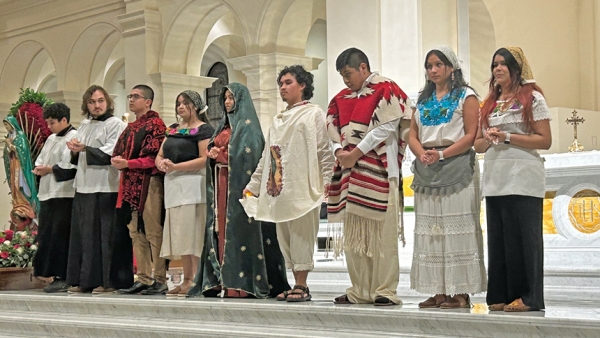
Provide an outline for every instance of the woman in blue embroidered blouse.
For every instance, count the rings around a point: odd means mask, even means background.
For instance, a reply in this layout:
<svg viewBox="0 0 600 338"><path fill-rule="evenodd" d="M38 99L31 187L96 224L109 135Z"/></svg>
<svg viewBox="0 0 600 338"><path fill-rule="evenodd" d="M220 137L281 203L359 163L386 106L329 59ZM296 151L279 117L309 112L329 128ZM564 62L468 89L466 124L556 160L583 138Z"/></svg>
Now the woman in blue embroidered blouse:
<svg viewBox="0 0 600 338"><path fill-rule="evenodd" d="M425 61L427 80L425 87L421 90L411 124L408 144L416 159L413 164L414 179L412 184L415 194L414 200L416 219L414 234L414 249L411 273L411 288L419 292L434 295L419 304L419 308L470 308L469 294L485 291L487 283L483 257L483 247L479 216L480 210L479 171L472 148L477 129L479 104L476 94L465 82L457 57L450 47L442 46L428 52Z"/></svg>
<svg viewBox="0 0 600 338"><path fill-rule="evenodd" d="M164 200L166 211L161 252L160 256L169 259L182 259L184 278L183 283L167 293L167 297L174 296L184 297L193 284L193 279L197 271L199 259L202 253L205 233L206 207L205 179L206 151L208 143L214 131L208 122L205 112L208 109L196 91L186 90L178 95L176 103L177 118L182 123L171 125L166 131L166 136L155 162L158 169L166 173L164 185Z"/></svg>

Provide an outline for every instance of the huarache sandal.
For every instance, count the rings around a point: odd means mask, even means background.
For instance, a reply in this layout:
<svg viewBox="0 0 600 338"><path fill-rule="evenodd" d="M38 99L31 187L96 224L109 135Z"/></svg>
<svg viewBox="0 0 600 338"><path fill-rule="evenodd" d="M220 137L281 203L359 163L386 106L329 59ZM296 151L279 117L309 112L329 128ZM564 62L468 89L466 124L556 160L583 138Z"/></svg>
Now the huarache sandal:
<svg viewBox="0 0 600 338"><path fill-rule="evenodd" d="M173 289L169 291L166 292L166 297L169 298L174 297L178 297L179 292L181 292L181 286L178 286Z"/></svg>
<svg viewBox="0 0 600 338"><path fill-rule="evenodd" d="M350 302L348 298L347 294L344 294L340 296L335 298L334 299L333 303L336 304L355 304L351 302Z"/></svg>
<svg viewBox="0 0 600 338"><path fill-rule="evenodd" d="M434 295L434 297L430 297L426 300L418 304L418 307L421 308L439 308L441 304L445 302L447 299L448 298L444 296L443 300L439 301Z"/></svg>
<svg viewBox="0 0 600 338"><path fill-rule="evenodd" d="M281 293L284 296L278 295L276 298L277 301L286 301L287 298L290 293L293 289L289 289L291 290L286 290ZM293 287L296 288L296 286Z"/></svg>
<svg viewBox="0 0 600 338"><path fill-rule="evenodd" d="M489 312L490 311L503 311L506 304L504 303L498 303L496 304L492 304L488 305Z"/></svg>
<svg viewBox="0 0 600 338"><path fill-rule="evenodd" d="M470 300L470 296L466 294L466 297L462 295L455 295L446 301L441 304L440 303L440 308L443 309L451 309L466 308L470 308L471 306Z"/></svg>
<svg viewBox="0 0 600 338"><path fill-rule="evenodd" d="M392 300L388 298L383 296L378 296L380 297L376 297L374 302L374 306L388 306L399 305L395 303Z"/></svg>
<svg viewBox="0 0 600 338"><path fill-rule="evenodd" d="M504 307L504 312L521 312L532 311L531 307L524 304L521 298L518 298L509 304L505 306Z"/></svg>
<svg viewBox="0 0 600 338"><path fill-rule="evenodd" d="M288 293L288 297L286 299L287 302L299 302L310 301L312 297L309 292L309 288L300 285L296 285L292 291ZM289 297L292 295L299 295L299 297ZM298 290L301 292L296 292Z"/></svg>

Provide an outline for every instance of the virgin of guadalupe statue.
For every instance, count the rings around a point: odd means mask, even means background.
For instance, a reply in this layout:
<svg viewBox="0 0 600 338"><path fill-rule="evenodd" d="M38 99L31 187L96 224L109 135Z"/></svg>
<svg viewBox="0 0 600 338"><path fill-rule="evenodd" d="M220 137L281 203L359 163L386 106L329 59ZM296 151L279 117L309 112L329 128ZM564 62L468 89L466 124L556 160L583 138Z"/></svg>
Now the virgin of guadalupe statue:
<svg viewBox="0 0 600 338"><path fill-rule="evenodd" d="M15 117L9 115L3 122L8 134L5 141L6 145L4 149L4 163L7 181L11 192L13 208L10 213L11 223L11 229L20 231L24 230L32 223L32 219L36 218L39 207L35 177L32 171L33 167L31 159L30 148L29 143L25 135Z"/></svg>

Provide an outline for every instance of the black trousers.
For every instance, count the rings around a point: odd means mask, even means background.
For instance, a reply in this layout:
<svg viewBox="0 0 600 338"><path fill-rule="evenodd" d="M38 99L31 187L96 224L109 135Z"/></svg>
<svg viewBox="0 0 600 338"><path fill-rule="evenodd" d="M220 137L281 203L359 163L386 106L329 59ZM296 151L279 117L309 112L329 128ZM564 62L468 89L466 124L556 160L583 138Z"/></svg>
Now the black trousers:
<svg viewBox="0 0 600 338"><path fill-rule="evenodd" d="M544 309L543 281L544 275L543 267L544 263L543 240L543 199L529 196L514 195L486 197L486 202L488 245L488 288L486 300L488 304L510 303L518 298L522 298L524 304L535 310Z"/></svg>

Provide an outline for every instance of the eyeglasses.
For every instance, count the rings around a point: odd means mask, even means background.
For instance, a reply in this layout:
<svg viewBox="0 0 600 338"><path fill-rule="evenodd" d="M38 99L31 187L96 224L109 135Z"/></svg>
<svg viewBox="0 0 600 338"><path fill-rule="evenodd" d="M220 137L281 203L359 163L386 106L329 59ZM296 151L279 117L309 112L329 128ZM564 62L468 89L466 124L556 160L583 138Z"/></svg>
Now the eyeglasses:
<svg viewBox="0 0 600 338"><path fill-rule="evenodd" d="M146 98L137 94L130 94L126 96L128 100L132 100L133 99L134 101L140 99L140 98L144 98L144 99Z"/></svg>

